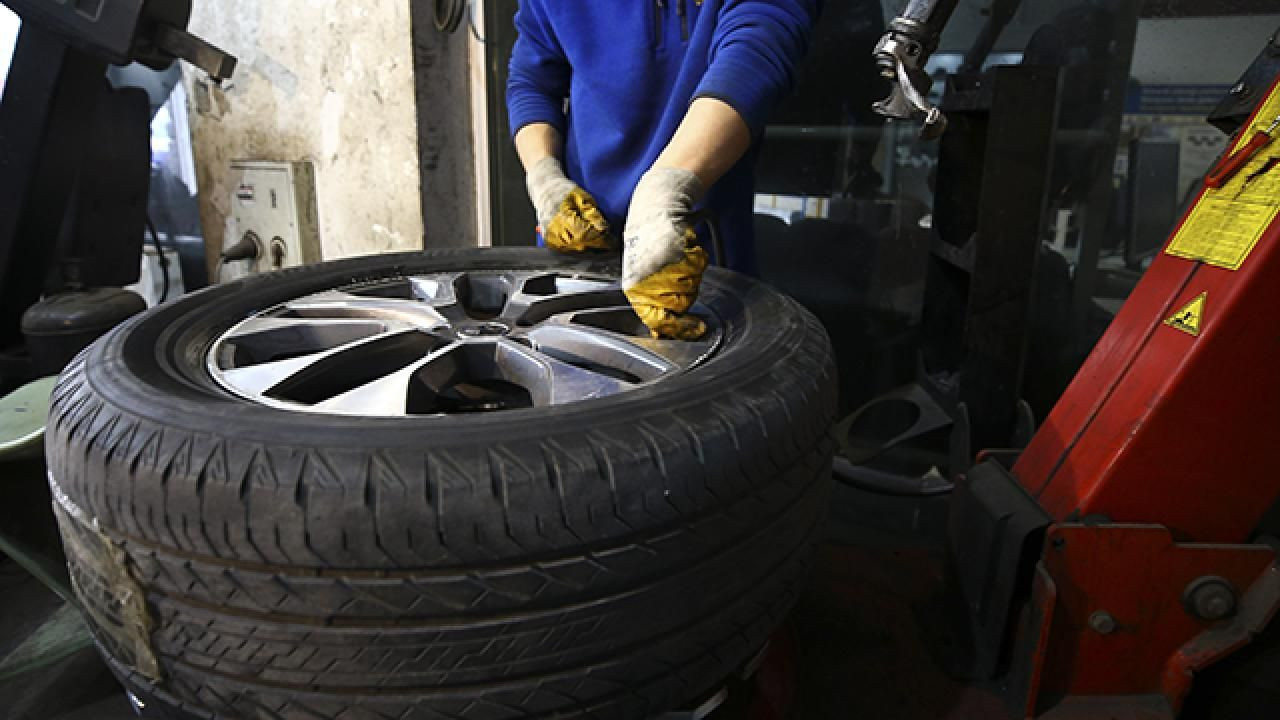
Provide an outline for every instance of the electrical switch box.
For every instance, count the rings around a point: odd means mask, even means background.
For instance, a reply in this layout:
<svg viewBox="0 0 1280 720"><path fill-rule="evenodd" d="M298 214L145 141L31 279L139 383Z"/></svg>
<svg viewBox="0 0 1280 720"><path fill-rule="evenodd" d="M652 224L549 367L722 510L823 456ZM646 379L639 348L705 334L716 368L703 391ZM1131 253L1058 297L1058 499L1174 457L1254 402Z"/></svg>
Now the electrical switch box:
<svg viewBox="0 0 1280 720"><path fill-rule="evenodd" d="M247 266L242 270L253 273L266 272L319 262L321 257L314 167L310 162L281 163L277 162L233 161L231 166L233 183L232 216L228 235L224 240L224 250L246 240L257 247L256 256L243 260Z"/></svg>

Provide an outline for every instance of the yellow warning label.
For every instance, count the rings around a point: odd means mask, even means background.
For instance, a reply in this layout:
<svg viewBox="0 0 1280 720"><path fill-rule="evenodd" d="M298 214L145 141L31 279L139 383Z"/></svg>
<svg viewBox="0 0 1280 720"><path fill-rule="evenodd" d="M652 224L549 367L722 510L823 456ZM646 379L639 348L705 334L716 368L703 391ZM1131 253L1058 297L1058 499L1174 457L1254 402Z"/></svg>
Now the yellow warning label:
<svg viewBox="0 0 1280 720"><path fill-rule="evenodd" d="M1266 231L1280 215L1280 137L1276 138L1222 187L1208 189L1165 250L1168 254L1231 270L1238 270ZM1229 153L1237 152L1259 131L1265 131L1280 114L1280 85L1276 85L1252 125L1243 131Z"/></svg>
<svg viewBox="0 0 1280 720"><path fill-rule="evenodd" d="M1199 336L1207 297L1207 291L1198 296L1167 319L1164 324L1195 336Z"/></svg>

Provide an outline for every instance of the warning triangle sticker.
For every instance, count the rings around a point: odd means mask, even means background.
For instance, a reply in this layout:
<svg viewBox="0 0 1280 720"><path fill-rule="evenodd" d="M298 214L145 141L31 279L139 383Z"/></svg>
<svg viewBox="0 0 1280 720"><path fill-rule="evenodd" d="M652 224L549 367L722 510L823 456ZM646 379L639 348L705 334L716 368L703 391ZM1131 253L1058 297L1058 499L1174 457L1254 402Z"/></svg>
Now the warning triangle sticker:
<svg viewBox="0 0 1280 720"><path fill-rule="evenodd" d="M1200 333L1207 295L1205 291L1164 321L1164 324L1197 337Z"/></svg>

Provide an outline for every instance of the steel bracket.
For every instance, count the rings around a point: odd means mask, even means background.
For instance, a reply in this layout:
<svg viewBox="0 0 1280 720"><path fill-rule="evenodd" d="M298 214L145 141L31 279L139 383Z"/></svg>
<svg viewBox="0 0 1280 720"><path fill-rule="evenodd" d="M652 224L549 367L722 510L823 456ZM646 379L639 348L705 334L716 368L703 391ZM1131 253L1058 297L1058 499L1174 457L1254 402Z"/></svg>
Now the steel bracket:
<svg viewBox="0 0 1280 720"><path fill-rule="evenodd" d="M1175 717L1190 689L1194 673L1246 645L1267 625L1280 602L1280 569L1271 546L1177 543L1168 529L1158 525L1118 524L1057 524L1049 529L1032 594L1030 618L1019 633L1030 656L1021 658L1031 670L1026 683L1025 717L1080 717L1103 706L1145 707L1142 717ZM1205 576L1215 576L1242 590L1235 613L1214 622L1198 617L1184 604L1184 592Z"/></svg>

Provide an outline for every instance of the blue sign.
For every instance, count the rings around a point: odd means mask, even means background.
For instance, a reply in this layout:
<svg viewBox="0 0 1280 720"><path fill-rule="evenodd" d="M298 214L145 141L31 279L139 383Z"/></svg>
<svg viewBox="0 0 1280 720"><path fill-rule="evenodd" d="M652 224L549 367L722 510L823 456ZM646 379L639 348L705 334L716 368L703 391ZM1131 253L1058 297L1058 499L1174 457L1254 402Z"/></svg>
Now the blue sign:
<svg viewBox="0 0 1280 720"><path fill-rule="evenodd" d="M1231 86L1220 84L1149 84L1145 85L1131 84L1127 92L1125 114L1165 115L1184 115L1207 116L1228 94Z"/></svg>

